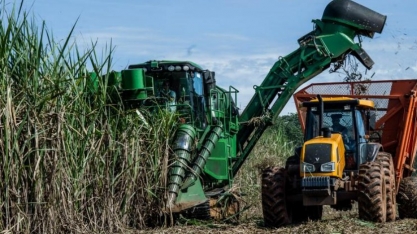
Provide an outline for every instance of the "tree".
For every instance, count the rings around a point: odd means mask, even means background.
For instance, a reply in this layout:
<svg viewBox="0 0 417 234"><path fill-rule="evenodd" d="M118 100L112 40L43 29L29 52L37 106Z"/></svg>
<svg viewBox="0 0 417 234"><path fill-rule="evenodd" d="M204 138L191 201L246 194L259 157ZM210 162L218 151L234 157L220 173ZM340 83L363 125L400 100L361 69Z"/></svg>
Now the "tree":
<svg viewBox="0 0 417 234"><path fill-rule="evenodd" d="M280 116L276 119L276 123L275 127L283 133L282 135L286 138L286 142L290 142L294 144L295 146L302 145L303 141L303 134L297 113L290 113L287 115Z"/></svg>

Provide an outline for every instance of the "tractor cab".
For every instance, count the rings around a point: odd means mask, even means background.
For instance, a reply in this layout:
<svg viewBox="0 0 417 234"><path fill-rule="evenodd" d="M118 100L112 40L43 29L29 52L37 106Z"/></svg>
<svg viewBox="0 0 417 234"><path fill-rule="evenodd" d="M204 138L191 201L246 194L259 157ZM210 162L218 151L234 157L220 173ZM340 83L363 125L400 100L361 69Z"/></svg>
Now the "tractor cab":
<svg viewBox="0 0 417 234"><path fill-rule="evenodd" d="M328 151L337 154L335 158L335 171L338 167L340 172L344 170L357 170L361 164L369 160L367 157L369 148L366 137L366 120L367 112L374 107L373 102L368 100L362 100L340 97L342 98L324 98L314 99L311 101L302 103L302 106L307 108L306 115L306 124L304 136L305 144L304 159L304 163L315 165L316 172L327 172L324 170L316 170L322 166L318 164L327 163L330 159L323 159L324 152L318 151L326 147L335 148L337 149ZM339 154L344 154L344 168L342 168L343 161Z"/></svg>

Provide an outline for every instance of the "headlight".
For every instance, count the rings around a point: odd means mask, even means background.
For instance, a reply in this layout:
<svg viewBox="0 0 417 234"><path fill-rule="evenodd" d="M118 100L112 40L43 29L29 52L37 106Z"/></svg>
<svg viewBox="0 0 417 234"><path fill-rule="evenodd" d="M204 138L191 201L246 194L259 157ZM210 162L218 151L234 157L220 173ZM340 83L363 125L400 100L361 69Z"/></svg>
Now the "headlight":
<svg viewBox="0 0 417 234"><path fill-rule="evenodd" d="M330 172L335 171L335 162L327 162L329 163L325 163L321 165L321 171L324 172Z"/></svg>
<svg viewBox="0 0 417 234"><path fill-rule="evenodd" d="M303 162L302 165L302 169L301 167L302 172L315 172L315 166L312 164L307 163Z"/></svg>

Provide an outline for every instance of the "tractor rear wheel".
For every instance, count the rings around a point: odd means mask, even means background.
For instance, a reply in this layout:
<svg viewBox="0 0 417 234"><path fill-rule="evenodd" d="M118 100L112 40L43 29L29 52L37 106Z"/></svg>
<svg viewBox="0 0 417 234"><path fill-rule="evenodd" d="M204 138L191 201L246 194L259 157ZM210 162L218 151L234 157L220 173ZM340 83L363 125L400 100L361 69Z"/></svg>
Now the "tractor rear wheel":
<svg viewBox="0 0 417 234"><path fill-rule="evenodd" d="M378 222L382 223L386 221L386 185L384 173L382 166L380 161L374 161L372 162L368 162L360 165L359 169L358 184L358 198L359 218L367 221Z"/></svg>
<svg viewBox="0 0 417 234"><path fill-rule="evenodd" d="M399 191L397 197L398 205L399 217L402 218L417 218L417 177L406 177L401 180L399 187Z"/></svg>
<svg viewBox="0 0 417 234"><path fill-rule="evenodd" d="M377 160L379 160L382 166L384 173L386 185L386 200L387 204L386 211L386 220L387 222L396 220L396 194L395 175L394 166L391 154L384 152L379 152L377 156Z"/></svg>
<svg viewBox="0 0 417 234"><path fill-rule="evenodd" d="M291 222L287 208L286 197L286 183L287 177L285 168L269 167L264 170L262 174L262 206L264 221L265 226L274 227L280 227L288 224Z"/></svg>

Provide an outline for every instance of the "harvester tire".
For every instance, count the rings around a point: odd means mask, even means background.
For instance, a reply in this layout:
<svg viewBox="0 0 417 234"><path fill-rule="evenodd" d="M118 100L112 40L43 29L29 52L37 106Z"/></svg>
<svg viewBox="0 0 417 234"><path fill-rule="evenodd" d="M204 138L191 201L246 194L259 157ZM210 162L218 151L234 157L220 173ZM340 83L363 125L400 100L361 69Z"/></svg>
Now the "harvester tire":
<svg viewBox="0 0 417 234"><path fill-rule="evenodd" d="M397 197L398 205L399 217L402 218L417 218L417 177L406 177L401 180Z"/></svg>
<svg viewBox="0 0 417 234"><path fill-rule="evenodd" d="M382 223L386 221L386 185L384 173L382 166L380 161L374 161L372 162L368 162L360 165L359 169L358 182L358 200L359 218L368 221L377 222Z"/></svg>
<svg viewBox="0 0 417 234"><path fill-rule="evenodd" d="M264 225L270 227L280 227L286 225L290 223L290 218L288 214L286 200L286 183L287 177L285 168L269 167L264 170L262 174L262 206L264 221Z"/></svg>
<svg viewBox="0 0 417 234"><path fill-rule="evenodd" d="M384 173L386 185L386 205L387 203L386 212L386 221L388 222L397 220L396 219L397 214L396 209L397 211L396 204L396 192L395 177L395 173L394 166L391 154L384 152L379 152L377 156L377 160L379 160L382 166Z"/></svg>

